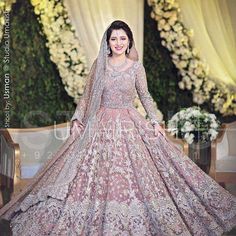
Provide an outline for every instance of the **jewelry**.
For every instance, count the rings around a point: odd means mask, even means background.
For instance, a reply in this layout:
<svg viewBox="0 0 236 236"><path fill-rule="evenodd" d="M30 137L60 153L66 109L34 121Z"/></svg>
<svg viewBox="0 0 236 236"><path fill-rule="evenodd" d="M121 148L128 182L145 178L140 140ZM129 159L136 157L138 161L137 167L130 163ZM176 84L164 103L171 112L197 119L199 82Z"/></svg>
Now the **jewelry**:
<svg viewBox="0 0 236 236"><path fill-rule="evenodd" d="M159 124L159 122L155 119L151 119L150 121L153 126L156 126L154 125Z"/></svg>
<svg viewBox="0 0 236 236"><path fill-rule="evenodd" d="M125 65L126 65L127 61L127 57L126 56L125 61L118 65L112 65L108 59L108 62L109 66L113 69L111 73L112 78L113 77L116 77L121 75L122 71L117 70L121 68Z"/></svg>
<svg viewBox="0 0 236 236"><path fill-rule="evenodd" d="M108 56L111 52L110 47L108 47L107 50L107 54Z"/></svg>
<svg viewBox="0 0 236 236"><path fill-rule="evenodd" d="M128 55L130 53L130 49L128 44L127 53Z"/></svg>
<svg viewBox="0 0 236 236"><path fill-rule="evenodd" d="M127 64L127 56L124 61L125 62L123 62L120 64L116 65L112 65L110 62L110 60L108 60L108 62L109 66L110 66L116 71L121 68L125 65Z"/></svg>

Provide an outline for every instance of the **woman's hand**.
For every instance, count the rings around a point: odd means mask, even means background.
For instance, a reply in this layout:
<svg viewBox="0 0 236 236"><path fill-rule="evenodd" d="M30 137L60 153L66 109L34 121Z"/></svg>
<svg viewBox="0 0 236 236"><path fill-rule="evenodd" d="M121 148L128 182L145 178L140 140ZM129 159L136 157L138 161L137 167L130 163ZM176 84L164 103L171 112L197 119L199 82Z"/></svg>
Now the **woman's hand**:
<svg viewBox="0 0 236 236"><path fill-rule="evenodd" d="M71 124L70 130L70 134L76 133L76 132L80 133L82 129L83 130L84 129L84 125L81 121L77 120L73 120Z"/></svg>
<svg viewBox="0 0 236 236"><path fill-rule="evenodd" d="M159 124L154 124L154 134L156 137L159 133L159 132L165 137L166 136L165 131Z"/></svg>

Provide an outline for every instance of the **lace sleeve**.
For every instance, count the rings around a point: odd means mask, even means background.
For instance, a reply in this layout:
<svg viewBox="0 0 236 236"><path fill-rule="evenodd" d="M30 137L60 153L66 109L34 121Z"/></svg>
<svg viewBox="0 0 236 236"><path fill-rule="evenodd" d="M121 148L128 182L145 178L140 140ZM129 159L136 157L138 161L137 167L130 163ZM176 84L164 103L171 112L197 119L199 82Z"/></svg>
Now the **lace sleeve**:
<svg viewBox="0 0 236 236"><path fill-rule="evenodd" d="M157 116L156 117L157 112L155 108L153 99L148 89L146 74L144 66L140 62L137 69L135 86L140 99L143 106L152 124L153 125L157 123L158 123Z"/></svg>
<svg viewBox="0 0 236 236"><path fill-rule="evenodd" d="M90 94L92 82L93 73L95 69L96 64L96 60L95 60L92 66L90 72L91 70L91 75L88 76L85 87L83 93L78 102L74 113L70 121L77 120L81 122L83 125L83 122L82 121L87 107Z"/></svg>

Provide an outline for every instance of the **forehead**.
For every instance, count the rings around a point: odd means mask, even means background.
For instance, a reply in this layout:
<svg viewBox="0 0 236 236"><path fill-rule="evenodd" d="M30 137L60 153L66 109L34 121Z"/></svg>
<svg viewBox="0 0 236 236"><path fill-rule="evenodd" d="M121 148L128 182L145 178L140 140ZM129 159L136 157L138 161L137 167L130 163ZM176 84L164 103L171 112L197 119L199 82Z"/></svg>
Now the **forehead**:
<svg viewBox="0 0 236 236"><path fill-rule="evenodd" d="M113 31L112 29L111 37L116 37L127 36L126 32L122 29L114 29Z"/></svg>

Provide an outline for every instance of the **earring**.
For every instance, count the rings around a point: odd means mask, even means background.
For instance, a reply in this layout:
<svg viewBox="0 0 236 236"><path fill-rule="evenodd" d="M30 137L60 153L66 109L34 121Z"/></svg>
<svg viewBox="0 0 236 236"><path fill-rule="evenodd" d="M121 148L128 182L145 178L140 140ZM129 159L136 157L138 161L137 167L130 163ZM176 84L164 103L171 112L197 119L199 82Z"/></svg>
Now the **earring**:
<svg viewBox="0 0 236 236"><path fill-rule="evenodd" d="M107 54L109 55L111 52L111 50L109 46L107 49Z"/></svg>
<svg viewBox="0 0 236 236"><path fill-rule="evenodd" d="M130 49L128 44L127 53L128 55L130 53Z"/></svg>

